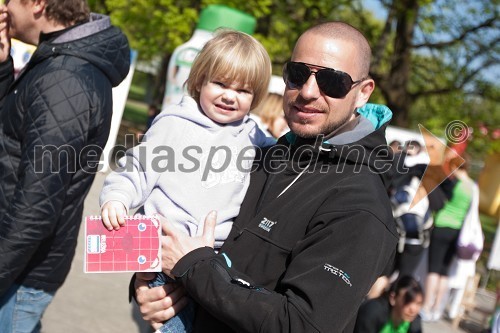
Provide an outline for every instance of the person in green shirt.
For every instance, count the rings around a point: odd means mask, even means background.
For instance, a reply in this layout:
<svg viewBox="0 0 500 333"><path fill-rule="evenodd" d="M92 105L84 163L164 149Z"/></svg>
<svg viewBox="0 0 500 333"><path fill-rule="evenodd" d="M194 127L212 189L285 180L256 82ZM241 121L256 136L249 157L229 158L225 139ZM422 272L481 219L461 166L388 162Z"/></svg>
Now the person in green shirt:
<svg viewBox="0 0 500 333"><path fill-rule="evenodd" d="M422 333L421 322L419 312L422 306L424 297L422 288L418 282L411 276L402 276L392 284L388 291L379 298L371 299L362 304L358 312L354 333Z"/></svg>
<svg viewBox="0 0 500 333"><path fill-rule="evenodd" d="M445 204L442 209L437 212L434 219L434 228L432 232L429 250L429 272L426 279L426 299L421 313L423 321L437 321L441 316L443 307L442 303L443 297L448 288L448 280L449 270L452 260L456 254L457 242L461 227L466 216L472 201L474 182L468 175L467 170L468 163L466 162L458 166L454 174L456 182L452 190L451 198ZM455 163L455 167L464 160L456 158L449 163L451 164Z"/></svg>

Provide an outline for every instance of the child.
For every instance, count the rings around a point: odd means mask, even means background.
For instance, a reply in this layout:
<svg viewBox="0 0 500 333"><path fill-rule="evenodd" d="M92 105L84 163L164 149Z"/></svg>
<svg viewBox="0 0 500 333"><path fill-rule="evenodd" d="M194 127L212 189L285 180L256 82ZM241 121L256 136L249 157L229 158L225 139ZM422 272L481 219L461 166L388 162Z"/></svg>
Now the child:
<svg viewBox="0 0 500 333"><path fill-rule="evenodd" d="M229 233L234 219L238 214L249 183L249 174L256 146L261 147L273 144L275 140L267 138L258 128L255 122L248 118L248 113L260 103L266 95L271 73L271 62L265 49L258 41L245 33L222 29L203 48L195 60L186 83L189 96L184 96L180 104L169 106L158 115L140 145L129 150L119 162L119 168L106 178L100 197L101 211L104 225L110 230L117 229L125 223L124 217L130 209L143 205L145 215L161 214L191 236L201 235L198 225L212 209L217 211L217 224L215 234L215 249L220 248ZM181 332L190 331L194 314L193 304L160 327L160 332ZM149 286L161 285L169 279L161 272Z"/></svg>

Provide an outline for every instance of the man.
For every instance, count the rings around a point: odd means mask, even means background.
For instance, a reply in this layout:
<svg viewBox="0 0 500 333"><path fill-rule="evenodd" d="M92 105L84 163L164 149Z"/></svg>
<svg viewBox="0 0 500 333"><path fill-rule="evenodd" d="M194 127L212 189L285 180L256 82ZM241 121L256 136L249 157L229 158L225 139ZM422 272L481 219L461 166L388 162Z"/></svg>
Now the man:
<svg viewBox="0 0 500 333"><path fill-rule="evenodd" d="M41 315L68 274L75 249L83 208L84 199L90 188L97 168L100 155L108 137L112 112L112 87L118 85L126 76L129 69L130 51L126 37L116 28L111 26L109 18L90 13L85 0L10 0L0 7L0 152L0 280L0 332L39 332ZM38 46L26 67L14 81L12 59L10 55L10 37Z"/></svg>
<svg viewBox="0 0 500 333"><path fill-rule="evenodd" d="M163 226L164 233L163 271L179 280L189 295L199 304L194 332L350 332L353 328L358 308L376 278L391 268L398 238L386 191L387 172L391 165L390 157L384 135L385 126L390 118L390 111L383 106L365 105L374 89L374 81L368 77L371 51L367 41L359 31L344 23L330 22L313 27L305 32L298 40L289 63L284 68L285 83L284 110L291 132L280 138L276 147L264 153L257 170L252 173L251 184L231 232L219 254L214 254L212 248L214 215L206 221L203 235L195 238L184 237L167 222ZM156 327L183 305L182 289L146 289L147 274L138 274L135 284L137 299L144 317Z"/></svg>

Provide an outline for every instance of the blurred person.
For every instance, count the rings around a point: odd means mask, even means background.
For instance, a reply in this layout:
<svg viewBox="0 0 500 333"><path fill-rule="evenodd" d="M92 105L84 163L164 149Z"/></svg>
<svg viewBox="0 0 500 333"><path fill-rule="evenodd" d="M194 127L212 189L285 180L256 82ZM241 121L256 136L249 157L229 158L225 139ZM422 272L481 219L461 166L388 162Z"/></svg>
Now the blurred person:
<svg viewBox="0 0 500 333"><path fill-rule="evenodd" d="M118 162L118 168L107 176L100 196L101 212L103 223L109 230L118 229L125 224L125 216L130 209L143 206L145 215L161 214L190 236L200 235L199 221L203 221L210 209L216 209L218 218L215 233L215 250L219 250L227 236L236 217L250 181L250 168L241 163L243 152L249 167L255 155L255 147L266 147L276 142L267 137L248 116L250 110L258 106L266 95L271 74L271 61L265 49L256 39L242 32L227 30L219 30L212 39L207 42L195 59L186 83L190 96L184 96L180 104L167 106L156 118L141 144L127 152L125 157ZM186 309L160 327L159 332L190 332L194 315L194 302L190 304ZM165 146L171 148L177 165L166 170L153 164L164 154ZM158 273L150 287L155 287L174 281L162 273ZM191 166L198 157L199 170L182 170L181 166ZM231 151L210 157L221 148L226 148ZM197 148L196 153L185 154Z"/></svg>
<svg viewBox="0 0 500 333"><path fill-rule="evenodd" d="M422 151L422 147L418 140L409 140L407 141L406 141L403 148L404 152L409 156L414 156L418 155Z"/></svg>
<svg viewBox="0 0 500 333"><path fill-rule="evenodd" d="M268 94L259 107L255 109L251 116L257 123L262 130L269 135L277 139L289 131L288 125L285 119L283 108L283 96L285 85L282 79L274 75L271 80Z"/></svg>
<svg viewBox="0 0 500 333"><path fill-rule="evenodd" d="M219 254L212 250L214 219L206 219L203 236L190 238L178 232L168 221L164 221L163 270L181 282L185 292L199 304L195 322L195 332L340 332L353 330L358 308L374 281L392 266L398 237L386 192L389 179L387 168L392 166L384 133L391 114L388 108L380 105L366 104L374 88L374 82L369 76L371 52L368 41L358 30L343 22L328 22L310 28L299 37L290 60L284 67L285 92L283 106L290 132L280 138L275 146L262 151L262 158L257 160L248 191L238 216ZM143 317L154 325L176 313L183 305L182 291L162 288L147 288L148 274L136 274L134 286Z"/></svg>
<svg viewBox="0 0 500 333"><path fill-rule="evenodd" d="M394 190L391 197L391 201L393 210L393 215L397 224L400 237L395 264L395 271L401 276L415 276L416 270L420 263L423 257L425 249L429 247L431 230L433 223L433 218L429 203L427 191L421 182L427 166L425 163L412 166L408 166L408 173L395 176L395 178L404 178L395 181L399 184Z"/></svg>
<svg viewBox="0 0 500 333"><path fill-rule="evenodd" d="M390 142L389 146L394 154L401 152L403 147L401 141L397 140L394 140Z"/></svg>
<svg viewBox="0 0 500 333"><path fill-rule="evenodd" d="M354 333L422 333L420 314L419 313L423 303L423 291L419 283L412 276L402 276L394 282L386 293L381 297L369 300L362 304L358 313Z"/></svg>
<svg viewBox="0 0 500 333"><path fill-rule="evenodd" d="M130 49L125 35L117 28L112 26L108 17L90 13L85 0L11 0L0 6L0 108L2 123L0 127L0 172L2 176L0 198L0 332L40 332L40 318L68 274L74 254L85 200L99 165L99 159L109 134L112 112L112 87L116 86L127 76L130 65ZM14 82L13 60L10 56L10 37L38 46L30 60Z"/></svg>
<svg viewBox="0 0 500 333"><path fill-rule="evenodd" d="M154 121L154 120L159 113L160 112L158 107L157 106L152 104L148 107L147 116L147 121L145 131L149 130L149 129L152 125Z"/></svg>
<svg viewBox="0 0 500 333"><path fill-rule="evenodd" d="M449 270L453 259L457 252L457 242L461 227L472 203L473 193L475 184L467 174L468 163L467 158L464 164L459 164L464 160L461 158L455 158L450 163L453 167L453 169L457 168L454 174L455 177L450 198L436 214L434 218L434 229L432 230L429 251L429 266L425 286L425 294L426 298L421 314L424 321L434 321L441 318L444 306L441 302L448 290L448 284Z"/></svg>

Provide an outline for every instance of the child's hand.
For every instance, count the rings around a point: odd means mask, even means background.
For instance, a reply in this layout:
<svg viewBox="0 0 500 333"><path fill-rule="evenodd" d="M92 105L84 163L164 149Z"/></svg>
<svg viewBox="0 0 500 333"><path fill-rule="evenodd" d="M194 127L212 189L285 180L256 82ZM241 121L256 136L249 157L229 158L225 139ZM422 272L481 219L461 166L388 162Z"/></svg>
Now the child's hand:
<svg viewBox="0 0 500 333"><path fill-rule="evenodd" d="M101 211L102 220L105 227L109 230L114 230L112 229L118 230L120 227L125 225L125 217L127 213L126 207L119 201L112 201L107 202L102 206Z"/></svg>

